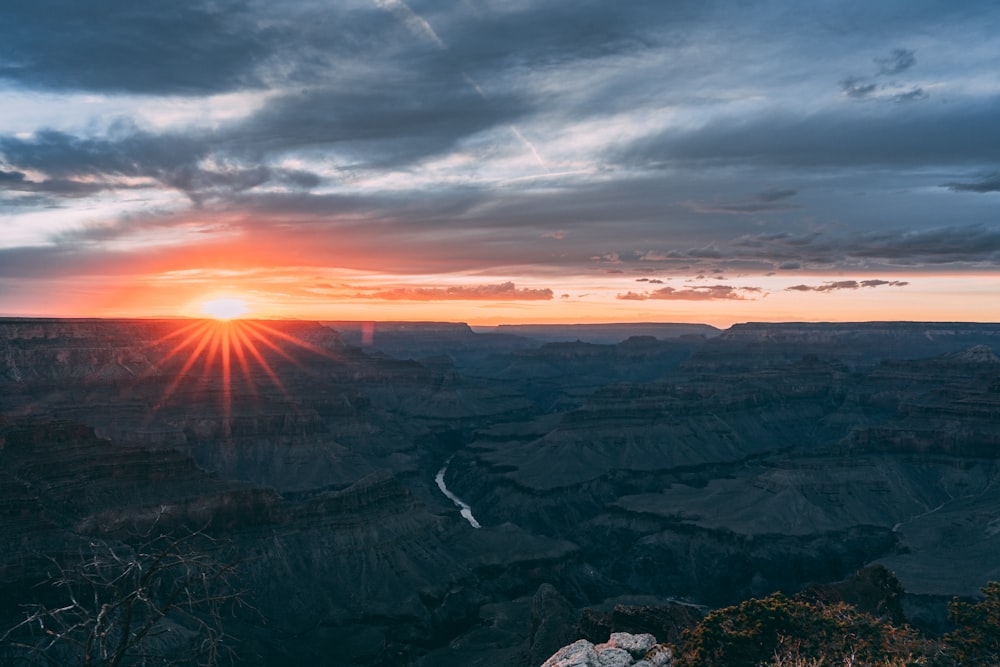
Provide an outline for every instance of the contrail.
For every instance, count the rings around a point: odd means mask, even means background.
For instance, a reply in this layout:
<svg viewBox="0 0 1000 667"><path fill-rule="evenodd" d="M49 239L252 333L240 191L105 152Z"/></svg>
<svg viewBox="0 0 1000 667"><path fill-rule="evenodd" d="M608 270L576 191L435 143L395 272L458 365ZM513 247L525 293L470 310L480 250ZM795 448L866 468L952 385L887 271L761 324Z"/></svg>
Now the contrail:
<svg viewBox="0 0 1000 667"><path fill-rule="evenodd" d="M417 14L406 4L401 0L375 0L376 6L390 11L400 17L411 31L417 35L425 37L431 40L442 50L447 50L447 46L439 37L428 22Z"/></svg>
<svg viewBox="0 0 1000 667"><path fill-rule="evenodd" d="M488 100L487 96L483 90L475 80L470 77L466 72L462 72L462 76L466 81L478 94L483 100Z"/></svg>
<svg viewBox="0 0 1000 667"><path fill-rule="evenodd" d="M550 170L541 157L536 148L519 130L516 126L512 125L509 127L513 133L526 145L540 166L548 172L551 171Z"/></svg>
<svg viewBox="0 0 1000 667"><path fill-rule="evenodd" d="M440 38L429 23L415 12L402 0L374 0L376 6L391 12L402 19L412 33L417 36L429 39L441 50L447 51L448 47ZM510 129L514 134L529 150L538 164L547 172L551 171L542 158L536 148L520 131L516 126L511 125ZM488 101L488 97L479 84L470 76L462 71L463 78L484 101Z"/></svg>

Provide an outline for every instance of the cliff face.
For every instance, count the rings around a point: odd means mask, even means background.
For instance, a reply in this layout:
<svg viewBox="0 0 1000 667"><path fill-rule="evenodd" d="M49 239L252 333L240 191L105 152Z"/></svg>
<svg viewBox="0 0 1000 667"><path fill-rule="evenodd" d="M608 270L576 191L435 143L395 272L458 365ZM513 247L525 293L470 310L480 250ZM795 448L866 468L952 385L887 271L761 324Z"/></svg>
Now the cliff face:
<svg viewBox="0 0 1000 667"><path fill-rule="evenodd" d="M459 377L453 370L364 354L342 345L336 332L319 325L295 322L249 323L228 328L184 322L0 321L0 356L7 364L0 378L0 530L4 599L0 615L7 623L51 568L48 557L72 561L88 550L94 539L131 541L149 527L202 529L233 544L242 556L241 583L269 623L243 631L246 650L276 664L327 663L329 646L337 646L337 664L369 664L417 651L424 653L477 622L480 606L537 586L548 572L560 568L576 546L525 533L513 526L474 531L431 485L456 430L533 411L533 402Z"/></svg>
<svg viewBox="0 0 1000 667"><path fill-rule="evenodd" d="M456 457L456 491L474 505L484 521L510 521L581 543L589 563L633 592L686 596L709 604L724 604L777 589L794 590L804 582L836 579L871 561L890 564L909 592L940 600L949 592L969 595L998 573L984 554L997 547L993 523L1000 520L993 489L998 474L997 391L1000 368L989 345L997 327L886 325L867 327L755 327L733 335L735 349L727 349L727 333L699 348L671 382L609 385L555 421L532 430L492 429ZM871 348L851 349L845 360L834 354L844 339L880 338L873 349L892 349L896 358L876 363ZM930 330L942 355L908 361L910 338L926 339ZM787 343L809 354L785 361ZM761 358L749 353L745 340L764 345ZM967 342L975 343L970 349L953 349Z"/></svg>
<svg viewBox="0 0 1000 667"><path fill-rule="evenodd" d="M567 623L633 632L648 621L685 617L674 597L709 606L837 579L876 561L891 568L911 594L902 601L907 613L920 613L953 594L970 594L999 573L993 565L1000 525L1000 360L995 355L1000 326L905 323L742 325L715 337L659 339L638 335L613 345L568 340L526 348L525 340L476 334L463 325L383 331L403 358L349 347L332 328L305 322L251 322L221 326L182 321L0 320L0 573L10 595L24 596L45 572L43 554L66 558L96 539L126 540L152 522L208 528L243 554L242 582L269 623L241 619L240 636L267 664L325 664L335 664L524 665L568 632ZM447 460L444 484L471 507L483 529L472 528L434 481ZM562 621L540 622L546 608Z"/></svg>

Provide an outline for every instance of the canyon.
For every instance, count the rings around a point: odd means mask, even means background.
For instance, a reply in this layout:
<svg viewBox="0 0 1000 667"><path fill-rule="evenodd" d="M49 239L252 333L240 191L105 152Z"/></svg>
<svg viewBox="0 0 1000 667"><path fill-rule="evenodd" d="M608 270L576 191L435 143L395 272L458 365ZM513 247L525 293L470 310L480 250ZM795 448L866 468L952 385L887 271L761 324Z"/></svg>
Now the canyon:
<svg viewBox="0 0 1000 667"><path fill-rule="evenodd" d="M0 319L0 631L14 625L57 563L74 559L96 541L127 546L150 530L201 530L239 556L238 582L256 612L235 614L226 625L242 664L390 665L534 667L577 638L604 643L611 631L648 632L669 640L708 609L776 591L791 593L847 579L863 568L882 567L902 586L899 614L928 631L942 630L951 596L974 596L987 581L1000 579L1000 488L1000 325L979 323L747 323L721 330L701 325L611 325L473 328L461 323L26 319Z"/></svg>

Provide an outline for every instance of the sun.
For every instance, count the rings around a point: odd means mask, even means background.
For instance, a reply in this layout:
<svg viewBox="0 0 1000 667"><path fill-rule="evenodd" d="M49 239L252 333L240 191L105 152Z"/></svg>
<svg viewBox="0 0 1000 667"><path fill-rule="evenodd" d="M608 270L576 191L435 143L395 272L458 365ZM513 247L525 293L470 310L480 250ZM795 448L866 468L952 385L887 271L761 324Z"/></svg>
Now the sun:
<svg viewBox="0 0 1000 667"><path fill-rule="evenodd" d="M200 306L201 312L210 317L219 320L229 320L237 318L249 312L250 308L248 302L242 299L234 298L217 298L202 302Z"/></svg>

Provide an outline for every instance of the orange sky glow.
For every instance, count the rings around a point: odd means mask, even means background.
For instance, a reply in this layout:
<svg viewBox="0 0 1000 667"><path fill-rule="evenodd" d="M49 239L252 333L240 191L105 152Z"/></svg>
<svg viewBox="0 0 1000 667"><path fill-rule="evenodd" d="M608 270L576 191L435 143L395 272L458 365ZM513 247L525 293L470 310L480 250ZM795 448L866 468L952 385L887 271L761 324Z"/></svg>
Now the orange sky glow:
<svg viewBox="0 0 1000 667"><path fill-rule="evenodd" d="M316 270L227 270L188 269L107 279L100 277L59 284L35 281L7 303L17 315L65 317L206 317L213 303L232 301L244 302L246 311L234 315L266 319L459 321L481 326L506 323L699 322L721 327L744 321L858 321L877 320L996 321L1000 274L906 276L904 288L847 287L820 293L788 289L803 283L816 286L835 284L844 276L776 276L730 279L727 283L753 282L755 291L708 298L717 280L663 279L663 286L671 286L681 295L668 298L628 299L623 296L637 293L636 277L611 274L534 278L499 276L400 276L353 272L331 276ZM687 296L685 290L700 286L705 289Z"/></svg>

